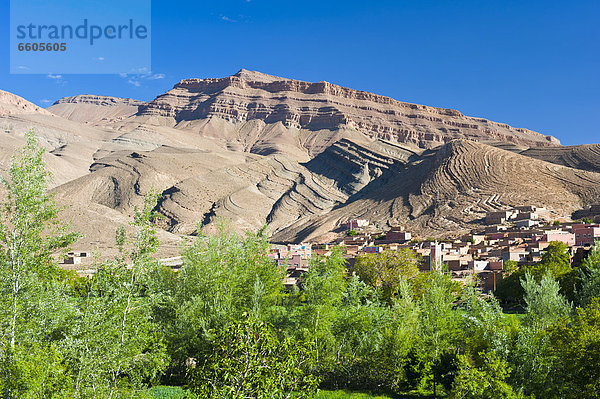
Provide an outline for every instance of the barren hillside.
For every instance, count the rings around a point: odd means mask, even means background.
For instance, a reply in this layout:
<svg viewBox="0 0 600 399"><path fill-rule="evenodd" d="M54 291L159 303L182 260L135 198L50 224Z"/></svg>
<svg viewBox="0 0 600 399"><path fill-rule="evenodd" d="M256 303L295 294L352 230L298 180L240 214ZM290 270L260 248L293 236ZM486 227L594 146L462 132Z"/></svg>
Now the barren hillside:
<svg viewBox="0 0 600 399"><path fill-rule="evenodd" d="M377 177L371 176L367 185L359 191L327 212L304 215L302 222L276 231L274 239L284 241L294 241L302 239L317 239L338 228L346 219L355 217L367 219L378 226L401 224L421 236L438 236L457 235L473 227L472 223L478 223L487 211L528 204L545 207L560 214L568 215L575 210L593 203L600 195L600 173L579 170L542 161L476 142L464 140L457 140L433 150L428 150L417 156L413 156L403 167L395 161ZM339 154L346 162L356 163L355 148L350 148L347 155ZM359 163L373 167L377 165L363 158Z"/></svg>
<svg viewBox="0 0 600 399"><path fill-rule="evenodd" d="M99 125L112 123L131 116L138 112L139 106L143 104L142 101L104 96L88 95L80 95L72 97L65 97L55 102L48 110L57 115L67 119L82 123Z"/></svg>
<svg viewBox="0 0 600 399"><path fill-rule="evenodd" d="M0 91L0 172L8 167L11 157L16 149L21 147L25 144L24 136L28 130L33 129L38 137L41 145L46 149L45 160L54 177L51 186L57 186L79 177L87 174L95 155L106 142L116 135L113 131L97 127L87 126L57 116L11 93Z"/></svg>
<svg viewBox="0 0 600 399"><path fill-rule="evenodd" d="M157 210L165 216L160 231L164 254L175 254L182 236L193 234L199 223L212 230L223 219L240 231L256 229L268 222L275 241L328 240L343 231L342 224L350 217L366 218L376 227L401 224L420 236L445 236L457 234L478 224L486 211L524 204L544 206L564 216L597 200L600 190L600 145L561 147L556 139L528 130L466 116L457 111L412 104L323 82L309 83L242 70L236 74L222 79L187 79L150 102L91 95L62 98L46 111L11 93L0 92L0 173L4 174L14 150L24 144L24 133L33 127L46 151L45 159L55 178L51 186L59 204L66 207L62 216L86 235L77 246L84 250L98 249L110 254L114 249L114 230L120 226L128 227L135 208L142 205L143 196L152 189L161 194Z"/></svg>
<svg viewBox="0 0 600 399"><path fill-rule="evenodd" d="M547 161L553 163L579 169L591 171L600 173L600 144L589 144L585 145L545 148L531 148L519 153L527 156Z"/></svg>

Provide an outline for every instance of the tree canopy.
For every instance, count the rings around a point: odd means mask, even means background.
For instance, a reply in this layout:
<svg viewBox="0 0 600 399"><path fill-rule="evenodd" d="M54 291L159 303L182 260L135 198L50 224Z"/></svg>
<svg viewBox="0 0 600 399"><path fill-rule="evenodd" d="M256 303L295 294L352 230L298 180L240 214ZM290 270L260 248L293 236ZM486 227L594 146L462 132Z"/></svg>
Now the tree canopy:
<svg viewBox="0 0 600 399"><path fill-rule="evenodd" d="M600 389L600 249L597 243L579 269L572 269L566 247L561 243L551 243L538 264L522 267L509 265L498 296L484 294L473 284L459 284L445 271L418 272L419 257L408 249L360 256L351 271L341 248L335 248L329 257L313 257L298 287L287 290L282 282L286 271L270 258L267 229L240 234L224 225L214 235L201 231L182 248L183 267L176 272L156 260L159 243L155 229L157 194L149 192L141 209L135 209L129 235L123 228L115 232L115 244L120 253L109 261L95 263L96 271L90 279L61 269L56 261L78 237L56 217L59 211L47 190L48 175L34 134L27 134L27 144L14 158L2 186L8 195L0 208L0 398L147 398L153 385L179 385L187 398L312 398L318 389L346 389L388 393L393 395L440 396L459 398L596 398ZM506 313L501 304L520 302L519 315Z"/></svg>

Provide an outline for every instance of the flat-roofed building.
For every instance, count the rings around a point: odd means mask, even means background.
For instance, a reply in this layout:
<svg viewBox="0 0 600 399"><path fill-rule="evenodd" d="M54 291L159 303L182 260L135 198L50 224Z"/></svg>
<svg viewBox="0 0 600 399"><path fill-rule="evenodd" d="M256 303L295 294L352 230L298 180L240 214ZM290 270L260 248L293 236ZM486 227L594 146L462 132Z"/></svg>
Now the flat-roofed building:
<svg viewBox="0 0 600 399"><path fill-rule="evenodd" d="M573 226L573 232L575 236L575 243L577 246L592 245L596 240L600 240L600 224L580 224Z"/></svg>
<svg viewBox="0 0 600 399"><path fill-rule="evenodd" d="M543 234L541 241L550 243L548 242L557 241L562 242L569 246L574 246L576 243L575 234L570 232L557 230L555 231L549 231Z"/></svg>

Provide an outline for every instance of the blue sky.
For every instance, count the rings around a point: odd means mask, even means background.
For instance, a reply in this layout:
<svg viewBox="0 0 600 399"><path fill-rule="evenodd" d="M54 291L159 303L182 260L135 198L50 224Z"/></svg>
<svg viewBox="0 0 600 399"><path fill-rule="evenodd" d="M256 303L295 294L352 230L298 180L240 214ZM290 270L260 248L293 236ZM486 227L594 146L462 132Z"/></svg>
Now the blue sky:
<svg viewBox="0 0 600 399"><path fill-rule="evenodd" d="M242 68L308 81L327 81L349 87L385 95L404 101L457 109L468 115L481 117L554 135L567 145L600 142L600 129L596 120L600 112L600 4L598 0L557 1L498 1L494 0L400 1L330 1L236 0L152 1L152 72L141 75L9 75L9 0L0 0L0 53L0 87L45 107L60 97L81 94L98 94L149 100L168 90L181 79L227 76Z"/></svg>

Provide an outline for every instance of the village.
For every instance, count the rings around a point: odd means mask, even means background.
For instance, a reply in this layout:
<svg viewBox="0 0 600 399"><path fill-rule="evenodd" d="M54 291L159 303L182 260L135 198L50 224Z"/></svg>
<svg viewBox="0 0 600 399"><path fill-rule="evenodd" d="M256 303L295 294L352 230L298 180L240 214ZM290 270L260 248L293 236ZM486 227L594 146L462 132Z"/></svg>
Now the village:
<svg viewBox="0 0 600 399"><path fill-rule="evenodd" d="M410 249L421 256L420 270L424 272L445 267L456 281L467 282L475 276L483 292L494 292L499 281L511 266L531 265L540 261L545 250L551 242L561 242L567 245L572 264L576 267L586 257L595 241L600 239L600 203L574 214L576 221L565 218L555 219L556 215L544 208L526 205L500 211L487 212L481 228L459 238L450 240L420 239L414 236L402 226L394 226L385 231L372 230L368 220L358 219L349 220L344 224L345 235L330 243L324 244L298 243L283 245L273 244L268 257L287 270L284 285L289 289L301 285L303 275L308 272L311 258L318 256L329 256L334 247L342 247L350 271L358 256L369 254L374 254L406 248ZM80 275L91 277L95 271L91 266L92 258L88 251L68 252L61 262L61 268L77 270ZM181 256L159 260L166 266L178 271L183 263Z"/></svg>
<svg viewBox="0 0 600 399"><path fill-rule="evenodd" d="M489 212L485 216L483 228L455 240L416 239L401 226L395 226L386 231L367 231L370 221L359 219L348 220L346 224L347 235L329 244L312 245L308 243L292 244L273 247L269 256L280 265L287 267L286 288L291 289L301 283L302 277L308 270L310 259L314 256L329 256L333 247L342 246L350 268L358 256L397 250L401 248L409 248L421 256L420 271L427 271L442 267L447 268L455 280L462 281L475 276L483 292L493 292L506 271L508 265L523 266L539 262L545 250L551 242L559 241L567 245L573 265L578 265L587 255L595 241L600 239L600 203L585 210L576 212L574 216L581 218L577 221L568 221L554 220L551 212L546 209L533 206L521 206L505 210Z"/></svg>

